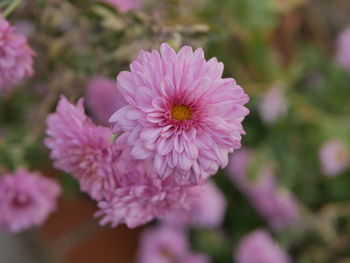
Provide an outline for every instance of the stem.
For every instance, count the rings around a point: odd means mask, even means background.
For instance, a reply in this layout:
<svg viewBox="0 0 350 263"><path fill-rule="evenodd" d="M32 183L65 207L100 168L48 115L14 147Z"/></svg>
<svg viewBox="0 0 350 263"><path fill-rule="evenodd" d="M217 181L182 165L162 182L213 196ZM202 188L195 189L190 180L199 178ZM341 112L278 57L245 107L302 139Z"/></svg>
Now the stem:
<svg viewBox="0 0 350 263"><path fill-rule="evenodd" d="M10 13L16 9L18 5L23 1L21 0L13 0L5 10L2 15L3 15L4 18L6 18Z"/></svg>

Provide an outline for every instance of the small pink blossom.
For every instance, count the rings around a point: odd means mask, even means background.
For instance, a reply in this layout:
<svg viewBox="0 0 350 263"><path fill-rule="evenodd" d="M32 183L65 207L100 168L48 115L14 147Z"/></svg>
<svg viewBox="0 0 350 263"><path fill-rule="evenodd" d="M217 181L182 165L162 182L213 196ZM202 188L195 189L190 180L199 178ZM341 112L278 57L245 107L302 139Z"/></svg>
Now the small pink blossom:
<svg viewBox="0 0 350 263"><path fill-rule="evenodd" d="M140 240L140 244L138 254L138 263L171 263L175 262L180 263L210 263L209 259L204 255L199 254L195 254L190 251L189 245L186 234L183 230L176 228L163 226L150 229L146 229L142 234Z"/></svg>
<svg viewBox="0 0 350 263"><path fill-rule="evenodd" d="M350 72L350 26L349 26L343 30L339 35L337 39L336 46L336 58L338 62L346 71Z"/></svg>
<svg viewBox="0 0 350 263"><path fill-rule="evenodd" d="M184 47L177 53L167 44L163 42L159 52L155 50L149 52L141 51L138 57L130 66L130 71L121 72L117 79L117 85L128 104L119 110L109 120L114 123L114 133L123 132L127 138L127 144L132 147L131 154L133 158L141 160L151 160L155 173L155 178L164 179L171 175L175 176L177 181L195 183L208 176L216 173L219 167L225 167L228 162L228 154L241 147L241 136L244 132L242 122L248 111L244 106L248 101L248 97L234 79L228 78L222 79L223 64L218 62L216 58L205 61L203 49L192 50L188 45Z"/></svg>
<svg viewBox="0 0 350 263"><path fill-rule="evenodd" d="M0 16L0 92L9 93L11 86L16 84L24 78L29 77L33 74L33 57L34 53L27 43L27 39L25 36L15 32L15 28L10 26L7 20Z"/></svg>
<svg viewBox="0 0 350 263"><path fill-rule="evenodd" d="M48 126L47 133L48 137L45 141L46 146L51 150L50 157L55 160L54 165L57 168L71 174L79 180L81 190L90 194L92 198L99 200L102 199L106 192L111 188L115 187L115 180L114 176L113 165L119 153L116 151L115 147L111 141L112 133L109 128L94 125L91 120L85 115L83 105L83 99L79 100L77 106L72 105L63 95L57 106L56 112L48 116L47 121Z"/></svg>
<svg viewBox="0 0 350 263"><path fill-rule="evenodd" d="M332 140L327 142L319 149L319 157L323 173L328 176L335 176L349 167L350 161L349 151L343 143L337 140Z"/></svg>
<svg viewBox="0 0 350 263"><path fill-rule="evenodd" d="M123 12L128 12L128 11L140 9L142 4L143 0L95 0L97 1L104 2L109 4L119 11L125 13Z"/></svg>
<svg viewBox="0 0 350 263"><path fill-rule="evenodd" d="M44 177L38 173L31 173L23 169L21 169L13 174L6 174L0 177L0 228L11 233L17 233L29 229L30 227L42 225L47 218L56 208L57 199L61 192L59 185L51 179Z"/></svg>
<svg viewBox="0 0 350 263"><path fill-rule="evenodd" d="M234 254L235 261L238 263L291 263L292 261L290 257L281 248L278 244L274 242L271 236L267 231L263 230L256 230L244 238L240 243Z"/></svg>
<svg viewBox="0 0 350 263"><path fill-rule="evenodd" d="M94 120L99 124L105 126L109 125L108 121L111 115L117 110L126 105L126 102L123 97L118 90L116 86L116 82L112 80L106 78L100 77L94 77L90 82L87 88L86 93L86 103L87 107L91 114Z"/></svg>
<svg viewBox="0 0 350 263"><path fill-rule="evenodd" d="M206 182L203 186L200 191L199 196L193 200L193 202L188 210L180 211L174 214L170 214L165 220L165 222L172 225L177 226L208 227L212 227L210 228L219 227L222 223L224 218L226 206L226 200L224 196L221 191L217 188L215 184L211 182Z"/></svg>
<svg viewBox="0 0 350 263"><path fill-rule="evenodd" d="M297 203L291 194L285 189L278 186L277 181L272 170L269 166L262 166L258 172L254 174L255 180L250 179L248 173L248 167L252 159L252 155L246 150L241 150L232 156L229 165L230 178L231 178L240 191L244 193L258 212L263 216L274 230L281 230L295 223L298 219L299 215Z"/></svg>
<svg viewBox="0 0 350 263"><path fill-rule="evenodd" d="M258 106L259 112L264 122L268 123L272 123L279 119L282 116L286 114L288 109L287 104L288 106L287 101L284 94L283 87L282 88L280 84L277 84L277 85L271 88L263 95L259 105Z"/></svg>

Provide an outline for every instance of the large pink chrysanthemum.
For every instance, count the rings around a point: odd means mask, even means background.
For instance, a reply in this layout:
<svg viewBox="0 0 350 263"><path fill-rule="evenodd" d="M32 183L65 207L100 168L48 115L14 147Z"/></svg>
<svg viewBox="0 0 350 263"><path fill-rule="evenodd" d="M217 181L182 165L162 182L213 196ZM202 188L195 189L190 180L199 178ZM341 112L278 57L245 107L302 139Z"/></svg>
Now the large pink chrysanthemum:
<svg viewBox="0 0 350 263"><path fill-rule="evenodd" d="M113 166L119 153L116 151L115 146L111 143L112 133L109 128L94 125L90 119L85 115L83 105L83 100L79 100L77 107L68 102L66 98L62 96L55 113L49 115L47 122L48 126L47 133L49 137L45 141L46 146L51 149L50 157L55 160L54 164L56 168L61 169L66 172L71 174L79 180L81 190L90 194L93 199L101 200L108 189L115 187Z"/></svg>
<svg viewBox="0 0 350 263"><path fill-rule="evenodd" d="M51 212L53 212L56 208L56 201L61 191L59 185L51 179L43 177L38 173L31 173L23 169L22 169L13 174L7 174L0 178L0 228L12 233L16 233L27 229L33 226L39 226L44 222Z"/></svg>
<svg viewBox="0 0 350 263"><path fill-rule="evenodd" d="M234 254L235 262L240 263L290 263L292 262L290 258L282 248L276 243L275 243L270 234L266 231L261 229L262 230L257 230L251 233L242 240L239 245Z"/></svg>
<svg viewBox="0 0 350 263"><path fill-rule="evenodd" d="M117 86L129 104L118 111L109 120L114 123L114 132L122 131L127 137L127 144L133 147L131 153L132 157L141 160L147 159L151 161L157 176L161 179L173 174L181 181L196 182L202 177L215 174L219 166L224 168L228 162L228 153L241 147L241 136L244 132L242 122L248 111L243 105L248 102L248 97L233 79L222 79L223 64L218 62L215 57L206 62L202 48L193 52L190 46L185 46L177 54L168 44L163 43L159 52L155 50L149 52L141 51L137 59L131 63L130 72L121 72L118 77Z"/></svg>
<svg viewBox="0 0 350 263"><path fill-rule="evenodd" d="M27 38L24 36L15 32L14 33L15 29L9 25L8 21L0 16L0 91L9 92L11 86L15 84L20 80L33 74L33 58L34 53L27 43Z"/></svg>

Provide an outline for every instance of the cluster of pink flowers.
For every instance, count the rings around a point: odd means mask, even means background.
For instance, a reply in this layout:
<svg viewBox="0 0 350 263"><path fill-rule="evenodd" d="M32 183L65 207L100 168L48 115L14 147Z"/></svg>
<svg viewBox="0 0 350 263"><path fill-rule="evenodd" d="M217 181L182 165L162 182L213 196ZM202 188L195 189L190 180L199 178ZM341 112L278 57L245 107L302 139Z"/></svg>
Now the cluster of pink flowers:
<svg viewBox="0 0 350 263"><path fill-rule="evenodd" d="M299 216L297 203L290 193L285 189L278 187L277 181L271 168L267 166L262 166L255 176L254 180L249 178L248 168L253 158L249 151L245 150L242 150L238 152L231 158L229 166L230 177L235 184L247 197L255 208L267 221L274 230L281 230L295 223Z"/></svg>
<svg viewBox="0 0 350 263"><path fill-rule="evenodd" d="M38 173L31 173L23 169L21 169L13 174L5 174L0 179L0 228L11 233L17 233L26 230L31 227L41 225L56 208L57 199L60 194L61 190L58 184L51 179L44 177Z"/></svg>
<svg viewBox="0 0 350 263"><path fill-rule="evenodd" d="M7 20L6 20L0 16L0 93L9 93L11 86L15 84L24 78L33 75L33 57L34 53L27 43L27 39L25 36L15 32L15 28L10 26Z"/></svg>
<svg viewBox="0 0 350 263"><path fill-rule="evenodd" d="M140 246L138 254L138 263L171 263L175 262L180 263L210 263L209 259L204 255L191 252L189 246L186 234L184 231L178 228L174 228L165 226L162 226L151 229L148 229L143 232L140 241Z"/></svg>
<svg viewBox="0 0 350 263"><path fill-rule="evenodd" d="M55 112L48 117L48 126L46 144L51 150L51 154L55 167L71 174L79 181L81 189L98 202L99 210L96 215L102 217L101 224L111 223L113 227L124 222L131 228L147 223L155 218L160 218L169 223L172 216L182 217L182 225L201 224L205 226L214 226L220 224L225 210L225 201L213 186L207 183L207 177L216 173L219 166L224 167L228 164L228 153L240 147L241 134L243 134L242 122L248 111L243 105L248 101L248 97L233 79L222 79L223 64L214 59L206 61L202 49L197 49L194 53L190 47L183 47L177 54L168 44L162 44L160 53L154 50L150 53L143 51L131 65L131 72L122 72L118 77L117 86L127 104L110 117L114 125L114 136L110 128L95 125L85 114L82 99L75 107L62 96ZM217 214L200 218L202 214L213 211ZM105 85L99 81L95 88ZM110 88L102 88L108 93ZM89 105L95 108L90 100ZM192 217L195 212L197 217Z"/></svg>
<svg viewBox="0 0 350 263"><path fill-rule="evenodd" d="M62 97L57 107L56 113L51 114L48 118L48 126L46 144L51 150L51 158L55 160L55 167L70 173L79 181L81 189L97 201L100 208L98 215L103 216L102 224L110 223L114 226L124 222L130 227L135 227L171 211L184 208L188 199L197 194L196 187L182 187L175 184L172 179L155 182L146 174L152 170L143 163L130 158L127 145L123 138L118 138L117 143L113 143L111 130L105 127L97 126L85 115L82 100L75 106L69 103L66 98Z"/></svg>
<svg viewBox="0 0 350 263"><path fill-rule="evenodd" d="M237 263L291 263L292 261L288 255L283 251L279 245L274 242L271 236L267 231L263 230L256 230L245 237L240 243L238 247L235 251L234 257Z"/></svg>
<svg viewBox="0 0 350 263"><path fill-rule="evenodd" d="M325 143L319 150L319 157L323 173L328 176L335 176L343 171L349 167L350 163L350 155L349 151L345 145L341 141L335 140L330 140Z"/></svg>
<svg viewBox="0 0 350 263"><path fill-rule="evenodd" d="M115 8L117 10L123 13L128 11L140 9L142 4L143 0L95 0L97 1L104 2L109 4Z"/></svg>

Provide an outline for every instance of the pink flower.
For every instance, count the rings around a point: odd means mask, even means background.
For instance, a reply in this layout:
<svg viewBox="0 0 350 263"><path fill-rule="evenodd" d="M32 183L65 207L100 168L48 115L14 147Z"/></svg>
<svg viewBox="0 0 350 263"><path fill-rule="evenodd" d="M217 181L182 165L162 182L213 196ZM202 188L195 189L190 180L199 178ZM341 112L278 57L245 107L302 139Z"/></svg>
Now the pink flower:
<svg viewBox="0 0 350 263"><path fill-rule="evenodd" d="M186 257L180 262L183 263L209 263L211 262L209 258L205 255L199 254L193 254L191 255Z"/></svg>
<svg viewBox="0 0 350 263"><path fill-rule="evenodd" d="M237 263L291 263L292 261L288 255L282 250L280 246L273 241L272 238L268 232L264 230L256 230L244 238L240 243L234 255L235 259Z"/></svg>
<svg viewBox="0 0 350 263"><path fill-rule="evenodd" d="M46 146L51 150L50 157L55 160L54 164L56 168L60 169L68 173L72 173L74 177L78 179L82 191L89 193L92 198L100 200L110 188L115 187L115 181L113 168L113 164L119 154L111 140L113 134L109 128L94 125L90 119L85 115L83 105L83 99L79 100L77 106L71 105L63 95L59 102L55 113L49 115L47 122L48 126L47 133L48 137L45 141Z"/></svg>
<svg viewBox="0 0 350 263"><path fill-rule="evenodd" d="M295 223L298 219L299 215L297 203L290 193L286 189L280 188L277 184L277 182L272 170L269 166L261 166L257 173L250 176L254 176L255 180L249 179L248 168L252 160L252 156L246 149L238 152L231 158L229 166L230 177L241 192L245 194L255 208L267 221L274 230L281 230Z"/></svg>
<svg viewBox="0 0 350 263"><path fill-rule="evenodd" d="M349 26L339 34L336 44L336 58L338 62L346 71L350 72L350 26Z"/></svg>
<svg viewBox="0 0 350 263"><path fill-rule="evenodd" d="M107 3L111 5L116 9L121 12L127 12L131 10L135 10L140 9L143 0L95 0L98 1Z"/></svg>
<svg viewBox="0 0 350 263"><path fill-rule="evenodd" d="M342 142L336 140L332 140L327 142L320 148L319 153L319 158L321 163L321 167L324 174L328 176L335 176L349 167L350 161L349 151Z"/></svg>
<svg viewBox="0 0 350 263"><path fill-rule="evenodd" d="M205 256L200 254L193 254L190 250L186 234L183 230L180 229L163 226L150 229L148 229L143 232L140 239L140 244L138 254L138 263L171 263L175 262L180 263L210 263L209 259Z"/></svg>
<svg viewBox="0 0 350 263"><path fill-rule="evenodd" d="M19 169L16 173L3 175L0 179L0 228L11 233L17 233L25 230L31 227L42 225L49 215L51 213L56 209L56 201L61 192L59 185L51 179L44 177L38 173L31 173L23 169Z"/></svg>
<svg viewBox="0 0 350 263"><path fill-rule="evenodd" d="M198 195L202 186L201 184L195 186L181 185L174 182L174 178L170 177L162 181L150 180L154 176L153 168L148 162L132 159L130 155L131 147L127 145L127 137L123 135L119 136L116 143L112 143L112 134L109 128L97 126L85 115L82 100L75 106L69 103L66 98L62 96L55 112L48 117L48 126L46 144L51 150L51 156L55 161L55 167L73 175L79 182L82 191L87 192L90 196L98 201L99 210L97 215L102 217L101 224L111 223L113 227L124 222L132 228L146 223L156 218L163 218L169 213L174 213L180 210L187 210Z"/></svg>
<svg viewBox="0 0 350 263"><path fill-rule="evenodd" d="M113 113L120 108L126 105L126 102L118 90L116 86L116 82L102 77L94 77L90 82L87 88L86 95L86 103L87 107L90 111L93 118L99 124L104 126L108 126L108 120Z"/></svg>
<svg viewBox="0 0 350 263"><path fill-rule="evenodd" d="M287 107L287 101L284 95L283 89L284 88L279 86L281 85L276 85L269 90L263 95L259 105L258 106L259 112L263 121L267 123L271 123L275 122L279 118L287 113L288 108Z"/></svg>
<svg viewBox="0 0 350 263"><path fill-rule="evenodd" d="M233 79L222 79L223 64L218 62L215 57L206 62L202 48L193 52L190 46L185 46L177 54L168 44L162 43L159 54L155 49L151 52L141 51L138 57L130 66L131 72L124 71L120 73L117 79L117 86L129 105L119 110L109 120L114 123L114 132L123 132L127 138L127 144L132 147L131 154L133 158L152 161L156 177L163 179L173 174L178 181L196 183L201 179L216 173L219 167L225 167L228 162L228 153L241 147L241 136L244 132L242 122L248 111L243 105L248 102L248 97Z"/></svg>
<svg viewBox="0 0 350 263"><path fill-rule="evenodd" d="M24 36L15 32L15 28L10 26L7 20L6 20L0 16L0 91L7 93L10 91L10 87L18 82L22 79L26 77L30 77L33 73L33 58L34 53L27 43L27 38Z"/></svg>
<svg viewBox="0 0 350 263"><path fill-rule="evenodd" d="M180 211L174 214L170 214L165 220L166 223L177 226L209 227L213 228L221 225L224 218L226 206L226 200L221 191L217 188L215 184L211 182L206 182L201 189L198 197L194 199L188 210Z"/></svg>
<svg viewBox="0 0 350 263"><path fill-rule="evenodd" d="M111 223L113 227L124 222L128 227L133 228L151 221L156 218L166 218L170 214L183 213L190 209L194 201L198 197L203 188L202 184L194 186L184 185L182 186L175 183L173 178L169 177L162 181L157 181L151 180L149 174L152 174L152 167L147 167L147 163L143 161L136 161L131 158L126 143L126 136L121 136L117 141L118 148L124 150L118 160L115 170L117 173L118 184L114 191L111 191L109 196L98 204L100 210L96 216L102 216L101 225Z"/></svg>

